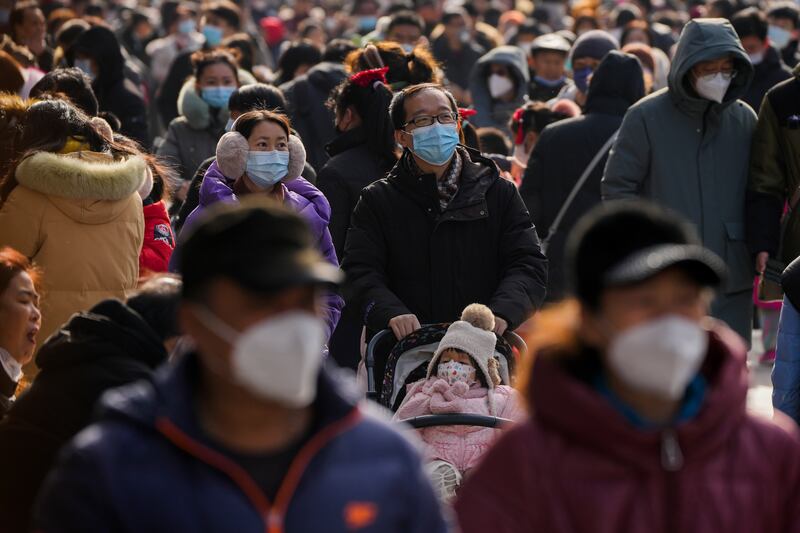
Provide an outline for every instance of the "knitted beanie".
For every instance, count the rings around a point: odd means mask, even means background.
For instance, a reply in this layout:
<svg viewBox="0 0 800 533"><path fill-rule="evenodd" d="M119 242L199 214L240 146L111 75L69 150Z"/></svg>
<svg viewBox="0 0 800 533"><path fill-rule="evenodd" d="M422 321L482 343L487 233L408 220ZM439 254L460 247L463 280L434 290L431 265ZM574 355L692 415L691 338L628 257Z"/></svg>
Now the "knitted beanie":
<svg viewBox="0 0 800 533"><path fill-rule="evenodd" d="M612 35L602 30L591 30L581 35L574 44L569 58L573 61L580 58L588 57L600 60L610 51L619 49L619 43Z"/></svg>
<svg viewBox="0 0 800 533"><path fill-rule="evenodd" d="M495 321L492 311L486 306L479 304L471 304L462 312L461 319L450 325L445 335L439 344L428 366L427 377L431 377L437 368L439 359L442 353L448 349L456 349L468 354L482 373L489 389L489 402L490 412L494 413L493 391L495 384L489 369L490 361L494 356L497 339L494 333Z"/></svg>

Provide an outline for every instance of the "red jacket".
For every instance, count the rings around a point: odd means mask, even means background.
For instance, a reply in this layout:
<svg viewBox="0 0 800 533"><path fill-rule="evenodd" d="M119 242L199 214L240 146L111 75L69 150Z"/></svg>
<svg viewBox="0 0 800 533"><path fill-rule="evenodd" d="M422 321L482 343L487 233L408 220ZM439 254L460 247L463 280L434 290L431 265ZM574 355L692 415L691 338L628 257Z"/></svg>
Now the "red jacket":
<svg viewBox="0 0 800 533"><path fill-rule="evenodd" d="M144 240L139 260L140 268L140 277L156 272L167 272L168 264L175 245L175 241L166 208L162 200L143 207L145 225Z"/></svg>
<svg viewBox="0 0 800 533"><path fill-rule="evenodd" d="M755 418L746 412L748 377L743 344L730 330L719 328L714 331L702 372L709 384L699 415L674 429L680 449L671 448L670 432L637 430L598 393L572 375L552 359L540 357L533 367L530 396L536 409L528 422L509 431L487 455L466 482L455 505L463 533L483 532L504 533L542 532L553 533L755 533L787 533L800 531L800 439L795 425L778 413L775 422ZM675 472L665 468L672 456Z"/></svg>

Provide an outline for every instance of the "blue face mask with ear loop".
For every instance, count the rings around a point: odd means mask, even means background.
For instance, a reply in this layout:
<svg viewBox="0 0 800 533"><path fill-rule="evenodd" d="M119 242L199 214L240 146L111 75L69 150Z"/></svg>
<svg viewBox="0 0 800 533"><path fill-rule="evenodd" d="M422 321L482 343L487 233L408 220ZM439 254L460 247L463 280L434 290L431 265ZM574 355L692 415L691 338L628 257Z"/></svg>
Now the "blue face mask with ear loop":
<svg viewBox="0 0 800 533"><path fill-rule="evenodd" d="M584 67L584 68L574 71L573 76L574 81L576 86L579 91L585 94L588 92L589 83L589 79L593 72L593 69L590 67Z"/></svg>
<svg viewBox="0 0 800 533"><path fill-rule="evenodd" d="M202 33L206 41L209 46L218 46L221 42L223 38L223 33L222 29L216 26L210 25L205 25L202 30Z"/></svg>
<svg viewBox="0 0 800 533"><path fill-rule="evenodd" d="M248 176L254 184L263 189L267 189L278 183L287 176L288 172L289 156L289 151L254 151L250 150L248 154L246 170Z"/></svg>
<svg viewBox="0 0 800 533"><path fill-rule="evenodd" d="M213 87L205 87L201 89L201 97L209 106L220 109L226 107L232 93L236 90L236 86L217 86Z"/></svg>
<svg viewBox="0 0 800 533"><path fill-rule="evenodd" d="M458 130L456 124L443 124L436 122L432 125L414 129L411 133L413 141L412 153L429 164L437 166L445 165L451 159L459 142Z"/></svg>

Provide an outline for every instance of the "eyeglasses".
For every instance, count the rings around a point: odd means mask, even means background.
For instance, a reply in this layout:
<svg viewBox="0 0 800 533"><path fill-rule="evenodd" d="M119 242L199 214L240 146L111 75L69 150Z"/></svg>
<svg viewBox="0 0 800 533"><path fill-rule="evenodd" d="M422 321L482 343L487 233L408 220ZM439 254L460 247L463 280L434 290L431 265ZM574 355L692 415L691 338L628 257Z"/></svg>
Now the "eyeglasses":
<svg viewBox="0 0 800 533"><path fill-rule="evenodd" d="M732 69L726 69L715 71L702 71L702 70L698 73L698 77L712 76L717 74L721 74L724 80L731 80L736 77L738 73L737 70L730 68Z"/></svg>
<svg viewBox="0 0 800 533"><path fill-rule="evenodd" d="M457 114L449 112L447 113L443 113L436 116L425 116L425 115L414 118L403 125L404 128L410 124L416 127L424 127L432 125L436 120L441 124L454 124L457 120Z"/></svg>

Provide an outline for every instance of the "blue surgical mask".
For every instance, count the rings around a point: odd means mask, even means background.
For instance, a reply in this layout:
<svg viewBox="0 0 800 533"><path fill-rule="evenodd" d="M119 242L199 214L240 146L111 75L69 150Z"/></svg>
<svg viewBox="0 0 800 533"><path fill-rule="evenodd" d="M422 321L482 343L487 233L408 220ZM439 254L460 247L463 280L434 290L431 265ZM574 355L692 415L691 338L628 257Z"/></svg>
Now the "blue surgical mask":
<svg viewBox="0 0 800 533"><path fill-rule="evenodd" d="M254 184L261 188L266 189L271 187L278 183L287 176L289 160L289 151L249 151L247 160L246 171L248 176Z"/></svg>
<svg viewBox="0 0 800 533"><path fill-rule="evenodd" d="M74 59L74 66L80 70L89 77L93 82L97 75L93 72L90 59Z"/></svg>
<svg viewBox="0 0 800 533"><path fill-rule="evenodd" d="M196 28L196 22L192 19L187 19L182 21L178 25L178 32L182 34L190 34L194 32Z"/></svg>
<svg viewBox="0 0 800 533"><path fill-rule="evenodd" d="M554 80L550 80L543 78L539 76L535 76L534 79L536 83L544 86L550 88L557 87L563 85L565 78L563 76L558 79Z"/></svg>
<svg viewBox="0 0 800 533"><path fill-rule="evenodd" d="M376 28L377 22L377 16L359 16L358 19L358 26L359 32L363 34L368 33L372 31Z"/></svg>
<svg viewBox="0 0 800 533"><path fill-rule="evenodd" d="M414 50L415 46L409 43L405 43L401 45L401 46L406 54L410 54Z"/></svg>
<svg viewBox="0 0 800 533"><path fill-rule="evenodd" d="M209 46L218 46L221 42L223 38L223 33L222 29L216 26L210 25L205 25L202 30L202 33L206 41Z"/></svg>
<svg viewBox="0 0 800 533"><path fill-rule="evenodd" d="M769 25L768 30L768 38L770 42L776 50L781 50L789 45L792 37L791 32L780 27L779 26Z"/></svg>
<svg viewBox="0 0 800 533"><path fill-rule="evenodd" d="M223 108L227 106L231 94L236 90L236 86L219 86L215 87L206 87L202 88L201 93L202 98L209 106L217 108Z"/></svg>
<svg viewBox="0 0 800 533"><path fill-rule="evenodd" d="M579 91L585 94L588 92L589 84L589 78L593 71L591 67L585 67L575 71L574 74L574 81L576 86Z"/></svg>
<svg viewBox="0 0 800 533"><path fill-rule="evenodd" d="M411 151L418 157L431 165L440 166L446 164L452 157L459 142L459 138L457 128L455 124L441 124L437 122L434 124L416 129L411 132L413 140L413 148Z"/></svg>

